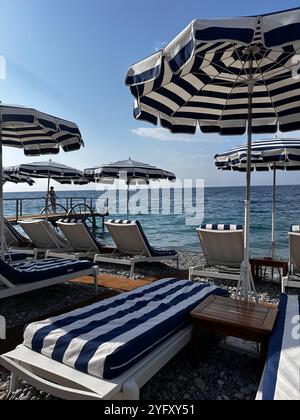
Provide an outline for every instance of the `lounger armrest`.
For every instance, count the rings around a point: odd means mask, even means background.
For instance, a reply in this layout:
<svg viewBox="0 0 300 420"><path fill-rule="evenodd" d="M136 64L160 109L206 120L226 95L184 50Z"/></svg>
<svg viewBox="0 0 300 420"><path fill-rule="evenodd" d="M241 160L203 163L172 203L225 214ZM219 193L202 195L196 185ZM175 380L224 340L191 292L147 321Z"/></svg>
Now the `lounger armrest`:
<svg viewBox="0 0 300 420"><path fill-rule="evenodd" d="M100 398L95 393L77 389L61 385L56 384L33 373L28 369L27 369L20 364L9 358L2 355L0 359L4 366L6 366L13 371L13 376L20 377L24 380L36 387L43 390L43 391L56 397L61 398L68 400L72 399L99 400Z"/></svg>
<svg viewBox="0 0 300 420"><path fill-rule="evenodd" d="M45 259L52 258L70 259L77 260L76 255L72 254L70 254L63 252L57 252L49 250L46 252Z"/></svg>

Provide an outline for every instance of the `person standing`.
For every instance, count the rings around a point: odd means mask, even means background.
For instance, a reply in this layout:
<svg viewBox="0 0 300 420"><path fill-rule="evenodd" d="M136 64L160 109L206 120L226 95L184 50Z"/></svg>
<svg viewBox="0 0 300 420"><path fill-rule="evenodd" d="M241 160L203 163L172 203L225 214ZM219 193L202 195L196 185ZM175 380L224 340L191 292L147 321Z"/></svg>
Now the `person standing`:
<svg viewBox="0 0 300 420"><path fill-rule="evenodd" d="M53 212L56 213L56 193L54 189L54 187L50 187L49 196L49 198L52 209Z"/></svg>

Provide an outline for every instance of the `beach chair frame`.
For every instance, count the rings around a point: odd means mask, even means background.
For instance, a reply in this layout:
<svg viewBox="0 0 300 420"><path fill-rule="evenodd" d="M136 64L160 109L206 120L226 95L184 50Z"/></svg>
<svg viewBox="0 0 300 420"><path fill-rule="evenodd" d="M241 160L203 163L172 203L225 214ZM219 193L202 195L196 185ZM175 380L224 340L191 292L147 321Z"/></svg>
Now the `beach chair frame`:
<svg viewBox="0 0 300 420"><path fill-rule="evenodd" d="M240 266L243 260L243 239L244 231L242 226L236 225L203 225L196 230L200 241L205 259L205 263L200 266L189 267L189 280L193 280L194 277L208 278L225 280L238 281L240 280ZM237 257L233 257L231 261L227 258L223 260L222 257L212 259L206 245L204 234L208 234L215 237L216 243L219 243L220 238L228 240L228 248L230 244L230 238L238 238L240 250L240 255ZM218 271L210 271L211 267L215 267Z"/></svg>
<svg viewBox="0 0 300 420"><path fill-rule="evenodd" d="M134 274L135 269L135 265L139 263L143 263L160 262L170 260L175 260L177 263L177 270L179 266L179 257L177 253L174 255L167 255L153 256L145 239L139 227L136 222L126 223L127 221L120 223L111 222L107 221L105 225L115 242L117 247L112 254L96 254L94 260L95 264L100 262L105 263L116 264L130 266L130 272L129 277L132 278ZM110 228L115 226L119 227L126 227L133 230L139 242L142 246L138 254L134 254L130 255L130 251L128 252L124 249L118 247L118 239L115 234L114 230Z"/></svg>
<svg viewBox="0 0 300 420"><path fill-rule="evenodd" d="M300 245L300 226L294 226L290 229L292 230L289 234L289 254L290 252L289 259L289 272L287 276L282 278L282 293L285 293L287 287L300 288L300 251L299 253Z"/></svg>
<svg viewBox="0 0 300 420"><path fill-rule="evenodd" d="M6 278L0 273L0 284L6 287L6 288L2 290L0 288L0 299L2 299L18 295L48 287L59 284L67 282L74 279L87 276L91 276L94 280L95 292L97 292L98 288L98 281L97 277L98 273L98 266L94 266L89 269L79 271L71 273L66 274L61 276L54 277L36 282L16 285Z"/></svg>
<svg viewBox="0 0 300 420"><path fill-rule="evenodd" d="M145 384L167 363L182 349L191 341L192 327L193 326L189 325L178 332L165 342L120 376L112 380L103 380L78 371L61 363L57 362L22 345L21 345L11 352L0 356L0 364L2 365L12 373L10 387L10 391L16 390L18 385L19 379L25 380L26 382L40 390L59 398L70 400L139 400L140 388Z"/></svg>

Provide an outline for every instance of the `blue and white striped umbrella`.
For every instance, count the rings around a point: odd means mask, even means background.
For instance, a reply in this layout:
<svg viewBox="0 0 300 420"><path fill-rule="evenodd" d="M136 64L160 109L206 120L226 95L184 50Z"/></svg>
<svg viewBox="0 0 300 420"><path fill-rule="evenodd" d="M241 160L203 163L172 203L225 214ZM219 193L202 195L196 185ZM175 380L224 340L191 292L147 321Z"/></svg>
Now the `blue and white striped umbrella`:
<svg viewBox="0 0 300 420"><path fill-rule="evenodd" d="M147 181L154 180L164 180L175 181L176 177L174 173L164 170L148 164L132 160L130 157L128 160L119 161L97 167L85 169L84 173L87 178L93 180L101 182L102 179L112 178L113 179L123 178L125 174L128 184L135 180L143 180Z"/></svg>
<svg viewBox="0 0 300 420"><path fill-rule="evenodd" d="M263 140L252 143L251 152L251 168L260 171L266 171L275 169L286 170L300 170L300 140L289 138L285 139L277 137L271 140ZM215 155L215 164L218 169L245 172L247 168L247 145L245 144L231 149L224 153Z"/></svg>
<svg viewBox="0 0 300 420"><path fill-rule="evenodd" d="M27 163L13 166L6 168L6 173L14 175L25 175L36 178L47 178L49 177L63 183L63 182L68 180L71 182L74 180L81 180L83 177L83 171L60 163L50 160L48 161Z"/></svg>
<svg viewBox="0 0 300 420"><path fill-rule="evenodd" d="M276 208L276 170L285 170L289 171L296 170L300 170L300 139L290 138L285 139L275 137L274 139L257 141L252 144L251 151L251 170L262 171L273 170L273 193L272 216L272 230L271 253L273 259L276 255L275 253L276 249L276 226L275 222ZM217 154L215 157L215 164L218 169L225 171L233 171L246 172L247 166L247 145L244 144L229 150L221 154Z"/></svg>
<svg viewBox="0 0 300 420"><path fill-rule="evenodd" d="M115 162L97 167L84 169L84 175L88 180L103 183L113 183L115 179L123 179L127 184L127 214L129 214L129 185L137 183L144 183L149 184L150 181L168 180L172 182L176 180L176 175L173 173L148 164L136 161L129 158L130 159Z"/></svg>
<svg viewBox="0 0 300 420"><path fill-rule="evenodd" d="M7 183L5 182L10 182L15 184L24 183L28 184L29 186L33 186L35 183L35 181L31 178L27 176L22 176L9 174L5 173L5 169L3 175L3 184Z"/></svg>
<svg viewBox="0 0 300 420"><path fill-rule="evenodd" d="M0 103L0 213L1 235L1 258L3 258L5 245L3 219L3 190L2 186L3 170L3 160L2 147L7 146L21 148L24 150L25 155L32 156L59 153L60 148L67 152L80 149L84 144L78 127L75 123L52 116L31 108L7 105Z"/></svg>
<svg viewBox="0 0 300 420"><path fill-rule="evenodd" d="M286 132L300 129L300 83L297 61L300 50L300 8L264 15L241 17L229 19L195 20L164 48L148 58L132 66L127 73L126 82L135 98L134 107L134 117L138 120L158 124L174 133L186 133L194 134L199 126L203 133L219 133L225 135L242 135L247 131L248 137L247 150L248 156L246 201L245 212L245 244L244 261L241 267L241 276L237 291L237 296L249 298L257 297L251 273L249 258L250 189L251 179L251 169L250 160L252 137L253 133L275 133L279 130Z"/></svg>
<svg viewBox="0 0 300 420"><path fill-rule="evenodd" d="M48 208L48 194L50 186L50 179L52 179L59 183L63 185L67 184L70 185L73 183L75 185L85 185L89 183L89 180L84 177L84 173L81 170L50 160L48 161L27 163L9 167L5 169L6 174L13 176L29 176L35 178L43 178L48 179L47 191L45 204L46 206L46 211Z"/></svg>

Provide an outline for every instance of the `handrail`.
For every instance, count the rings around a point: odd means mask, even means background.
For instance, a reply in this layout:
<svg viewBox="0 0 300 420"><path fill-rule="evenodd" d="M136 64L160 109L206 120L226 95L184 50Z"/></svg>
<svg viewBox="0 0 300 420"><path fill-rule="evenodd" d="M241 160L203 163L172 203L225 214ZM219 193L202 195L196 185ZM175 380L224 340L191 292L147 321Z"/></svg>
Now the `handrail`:
<svg viewBox="0 0 300 420"><path fill-rule="evenodd" d="M78 204L80 202L85 205L89 205L89 207L93 208L94 199L92 197L82 196L57 196L57 204L60 204L63 200L64 206L68 212L74 205L74 203ZM15 214L16 220L23 216L23 208L24 208L23 204L27 202L31 202L36 201L40 202L44 200L44 196L38 197L31 197L29 196L27 197L10 198L8 197L3 199L4 202L11 202L9 203L15 202ZM37 209L38 214L41 209Z"/></svg>

